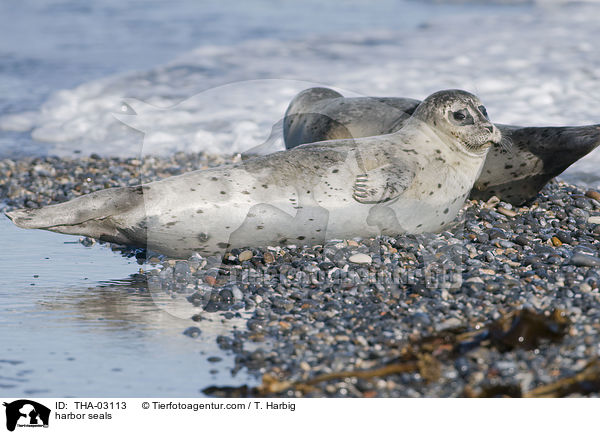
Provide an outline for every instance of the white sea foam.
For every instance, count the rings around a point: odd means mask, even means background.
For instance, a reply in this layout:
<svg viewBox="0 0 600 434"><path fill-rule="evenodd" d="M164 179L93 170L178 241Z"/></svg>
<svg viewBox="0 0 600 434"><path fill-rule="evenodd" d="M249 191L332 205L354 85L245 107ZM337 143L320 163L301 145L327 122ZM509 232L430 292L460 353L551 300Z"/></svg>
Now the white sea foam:
<svg viewBox="0 0 600 434"><path fill-rule="evenodd" d="M600 122L600 51L595 49L593 38L597 35L599 6L578 4L559 7L541 7L528 14L519 9L499 15L477 13L437 17L414 31L400 29L392 32L373 31L283 42L273 39L246 42L223 46L203 46L178 58L170 63L153 69L112 76L55 93L36 111L0 117L0 130L30 131L33 139L49 143L50 153L67 154L77 149L84 153L96 152L107 155L163 154L175 150L205 150L224 153L241 152L266 140L273 125L281 119L290 100L299 90L316 85L336 87L347 95L379 95L423 98L434 91L445 88L461 88L477 93L486 104L493 120L502 123L525 125L574 125ZM600 154L598 150L568 171L567 176L597 183ZM117 118L144 133L143 144L139 134L125 127ZM122 112L123 101L132 112Z"/></svg>

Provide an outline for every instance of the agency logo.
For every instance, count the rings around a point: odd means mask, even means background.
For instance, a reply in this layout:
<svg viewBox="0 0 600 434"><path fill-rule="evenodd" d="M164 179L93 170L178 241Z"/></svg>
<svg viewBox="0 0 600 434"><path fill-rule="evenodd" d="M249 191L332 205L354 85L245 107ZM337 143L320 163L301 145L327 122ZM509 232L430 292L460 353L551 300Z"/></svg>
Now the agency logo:
<svg viewBox="0 0 600 434"><path fill-rule="evenodd" d="M2 403L6 408L6 427L10 432L14 431L16 427L23 428L48 427L50 414L51 410L48 408L34 401L22 399L24 400L17 400L10 403Z"/></svg>

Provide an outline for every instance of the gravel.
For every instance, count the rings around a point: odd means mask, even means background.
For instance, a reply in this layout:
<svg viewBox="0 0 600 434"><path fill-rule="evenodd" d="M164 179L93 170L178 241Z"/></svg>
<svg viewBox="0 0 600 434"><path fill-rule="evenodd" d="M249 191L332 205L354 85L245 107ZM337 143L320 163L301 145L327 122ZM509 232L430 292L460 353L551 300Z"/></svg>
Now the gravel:
<svg viewBox="0 0 600 434"><path fill-rule="evenodd" d="M407 235L348 240L332 240L317 246L288 245L234 250L223 257L192 256L189 260L173 260L138 249L120 248L124 255L134 256L148 268L139 277L145 279L149 289L187 300L199 312L190 319L190 327L182 332L191 337L199 336L209 318L205 312L221 315L223 321L245 319L246 327L214 338L223 352L236 354L233 375L242 368L264 380L303 383L324 374L377 368L398 361L415 344L454 330L473 334L509 314L525 310L548 316L559 309L570 323L561 339L543 340L533 349L478 344L450 357L437 359L436 369L420 369L368 378L353 376L321 382L308 388L287 387L270 393L282 396L378 396L382 397L453 396L472 396L492 390L496 394L510 394L515 387L524 393L575 374L597 357L600 346L600 223L600 194L554 180L528 206L516 207L496 200L467 202L454 229L438 234ZM124 160L93 157L74 159L42 158L0 161L0 209L35 207L63 201L100 189L134 184L220 164L228 159L213 156L178 154L169 159ZM90 248L101 248L91 240L81 239ZM598 397L597 389L585 392Z"/></svg>

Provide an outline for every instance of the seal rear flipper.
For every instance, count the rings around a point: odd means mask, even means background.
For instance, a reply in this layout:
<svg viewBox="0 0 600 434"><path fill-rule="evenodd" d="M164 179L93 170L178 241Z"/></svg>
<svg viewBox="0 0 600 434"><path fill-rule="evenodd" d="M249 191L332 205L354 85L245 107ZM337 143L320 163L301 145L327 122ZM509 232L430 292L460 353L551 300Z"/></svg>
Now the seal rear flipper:
<svg viewBox="0 0 600 434"><path fill-rule="evenodd" d="M559 127L539 128L542 139L538 147L531 149L531 152L539 156L544 161L544 172L553 177L559 175L571 165L592 151L600 145L600 125L587 125L589 126L567 127Z"/></svg>
<svg viewBox="0 0 600 434"><path fill-rule="evenodd" d="M528 151L543 161L544 173L551 174L555 176L559 174L572 164L592 151L600 145L600 124L592 125L565 127L520 127L504 125L499 126L502 133L507 135L516 147Z"/></svg>
<svg viewBox="0 0 600 434"><path fill-rule="evenodd" d="M93 228L98 229L98 225L93 225L87 222L94 221L98 222L110 217L132 211L136 208L144 205L143 198L143 186L112 188L91 193L61 204L51 205L37 209L21 209L5 213L7 217L19 227L31 229L45 229L65 233L88 235L83 228ZM70 226L79 226L83 231L77 232L56 229ZM93 237L100 238L92 234L88 234ZM106 227L106 222L101 226Z"/></svg>

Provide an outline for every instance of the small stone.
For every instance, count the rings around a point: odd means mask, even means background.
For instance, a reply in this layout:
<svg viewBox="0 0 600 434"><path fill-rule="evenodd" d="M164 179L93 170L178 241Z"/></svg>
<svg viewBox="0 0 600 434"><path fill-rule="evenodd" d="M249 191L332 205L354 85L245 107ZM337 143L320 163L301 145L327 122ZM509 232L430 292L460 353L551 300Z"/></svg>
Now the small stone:
<svg viewBox="0 0 600 434"><path fill-rule="evenodd" d="M352 240L348 240L347 242L348 246L358 247L357 246L359 245L356 241Z"/></svg>
<svg viewBox="0 0 600 434"><path fill-rule="evenodd" d="M83 238L81 238L80 237L79 242L86 247L88 247L93 246L96 242L94 239L87 237Z"/></svg>
<svg viewBox="0 0 600 434"><path fill-rule="evenodd" d="M587 222L590 224L600 224L600 216L592 216L588 218Z"/></svg>
<svg viewBox="0 0 600 434"><path fill-rule="evenodd" d="M488 199L488 200L485 204L486 207L491 208L495 206L499 203L500 203L500 199L496 196L492 196L492 197Z"/></svg>
<svg viewBox="0 0 600 434"><path fill-rule="evenodd" d="M514 240L514 242L522 246L526 246L531 244L531 241L527 236L523 235L518 235Z"/></svg>
<svg viewBox="0 0 600 434"><path fill-rule="evenodd" d="M591 255L587 255L582 253L575 253L571 258L571 264L579 266L597 267L600 266L600 258Z"/></svg>
<svg viewBox="0 0 600 434"><path fill-rule="evenodd" d="M489 236L491 240L493 240L497 238L506 239L506 233L501 229L496 228L492 228L487 231L487 233Z"/></svg>
<svg viewBox="0 0 600 434"><path fill-rule="evenodd" d="M439 323L435 326L435 330L438 332L450 329L457 328L461 326L461 321L457 318L453 317Z"/></svg>
<svg viewBox="0 0 600 434"><path fill-rule="evenodd" d="M183 334L192 338L196 338L197 337L201 334L201 330L197 327L192 326L192 327L187 328L183 333Z"/></svg>
<svg viewBox="0 0 600 434"><path fill-rule="evenodd" d="M562 231L557 231L556 236L562 243L570 244L573 242L573 238L572 237L568 232Z"/></svg>
<svg viewBox="0 0 600 434"><path fill-rule="evenodd" d="M563 244L559 238L555 236L554 235L551 239L552 244L556 247L560 247Z"/></svg>
<svg viewBox="0 0 600 434"><path fill-rule="evenodd" d="M349 257L349 261L355 264L369 264L369 266L372 262L372 258L369 256L360 252Z"/></svg>
<svg viewBox="0 0 600 434"><path fill-rule="evenodd" d="M592 190L589 190L584 194L588 197L593 199L597 201L600 201L600 193L596 191Z"/></svg>
<svg viewBox="0 0 600 434"><path fill-rule="evenodd" d="M249 260L253 257L253 255L252 251L248 250L244 250L246 251L241 252L238 257L239 261L241 262Z"/></svg>
<svg viewBox="0 0 600 434"><path fill-rule="evenodd" d="M523 258L523 263L524 265L528 265L539 264L541 261L542 260L538 257L534 255L528 255Z"/></svg>
<svg viewBox="0 0 600 434"><path fill-rule="evenodd" d="M477 235L477 240L481 243L485 243L489 241L490 237L487 233L483 232L482 232L478 234Z"/></svg>
<svg viewBox="0 0 600 434"><path fill-rule="evenodd" d="M517 212L508 209L500 206L497 209L498 212L504 215L509 217L513 217L517 216Z"/></svg>
<svg viewBox="0 0 600 434"><path fill-rule="evenodd" d="M217 282L217 280L215 277L211 276L205 276L204 279L207 284L211 286L215 286Z"/></svg>
<svg viewBox="0 0 600 434"><path fill-rule="evenodd" d="M274 255L270 252L265 252L263 256L263 257L265 264L273 263L275 260Z"/></svg>

